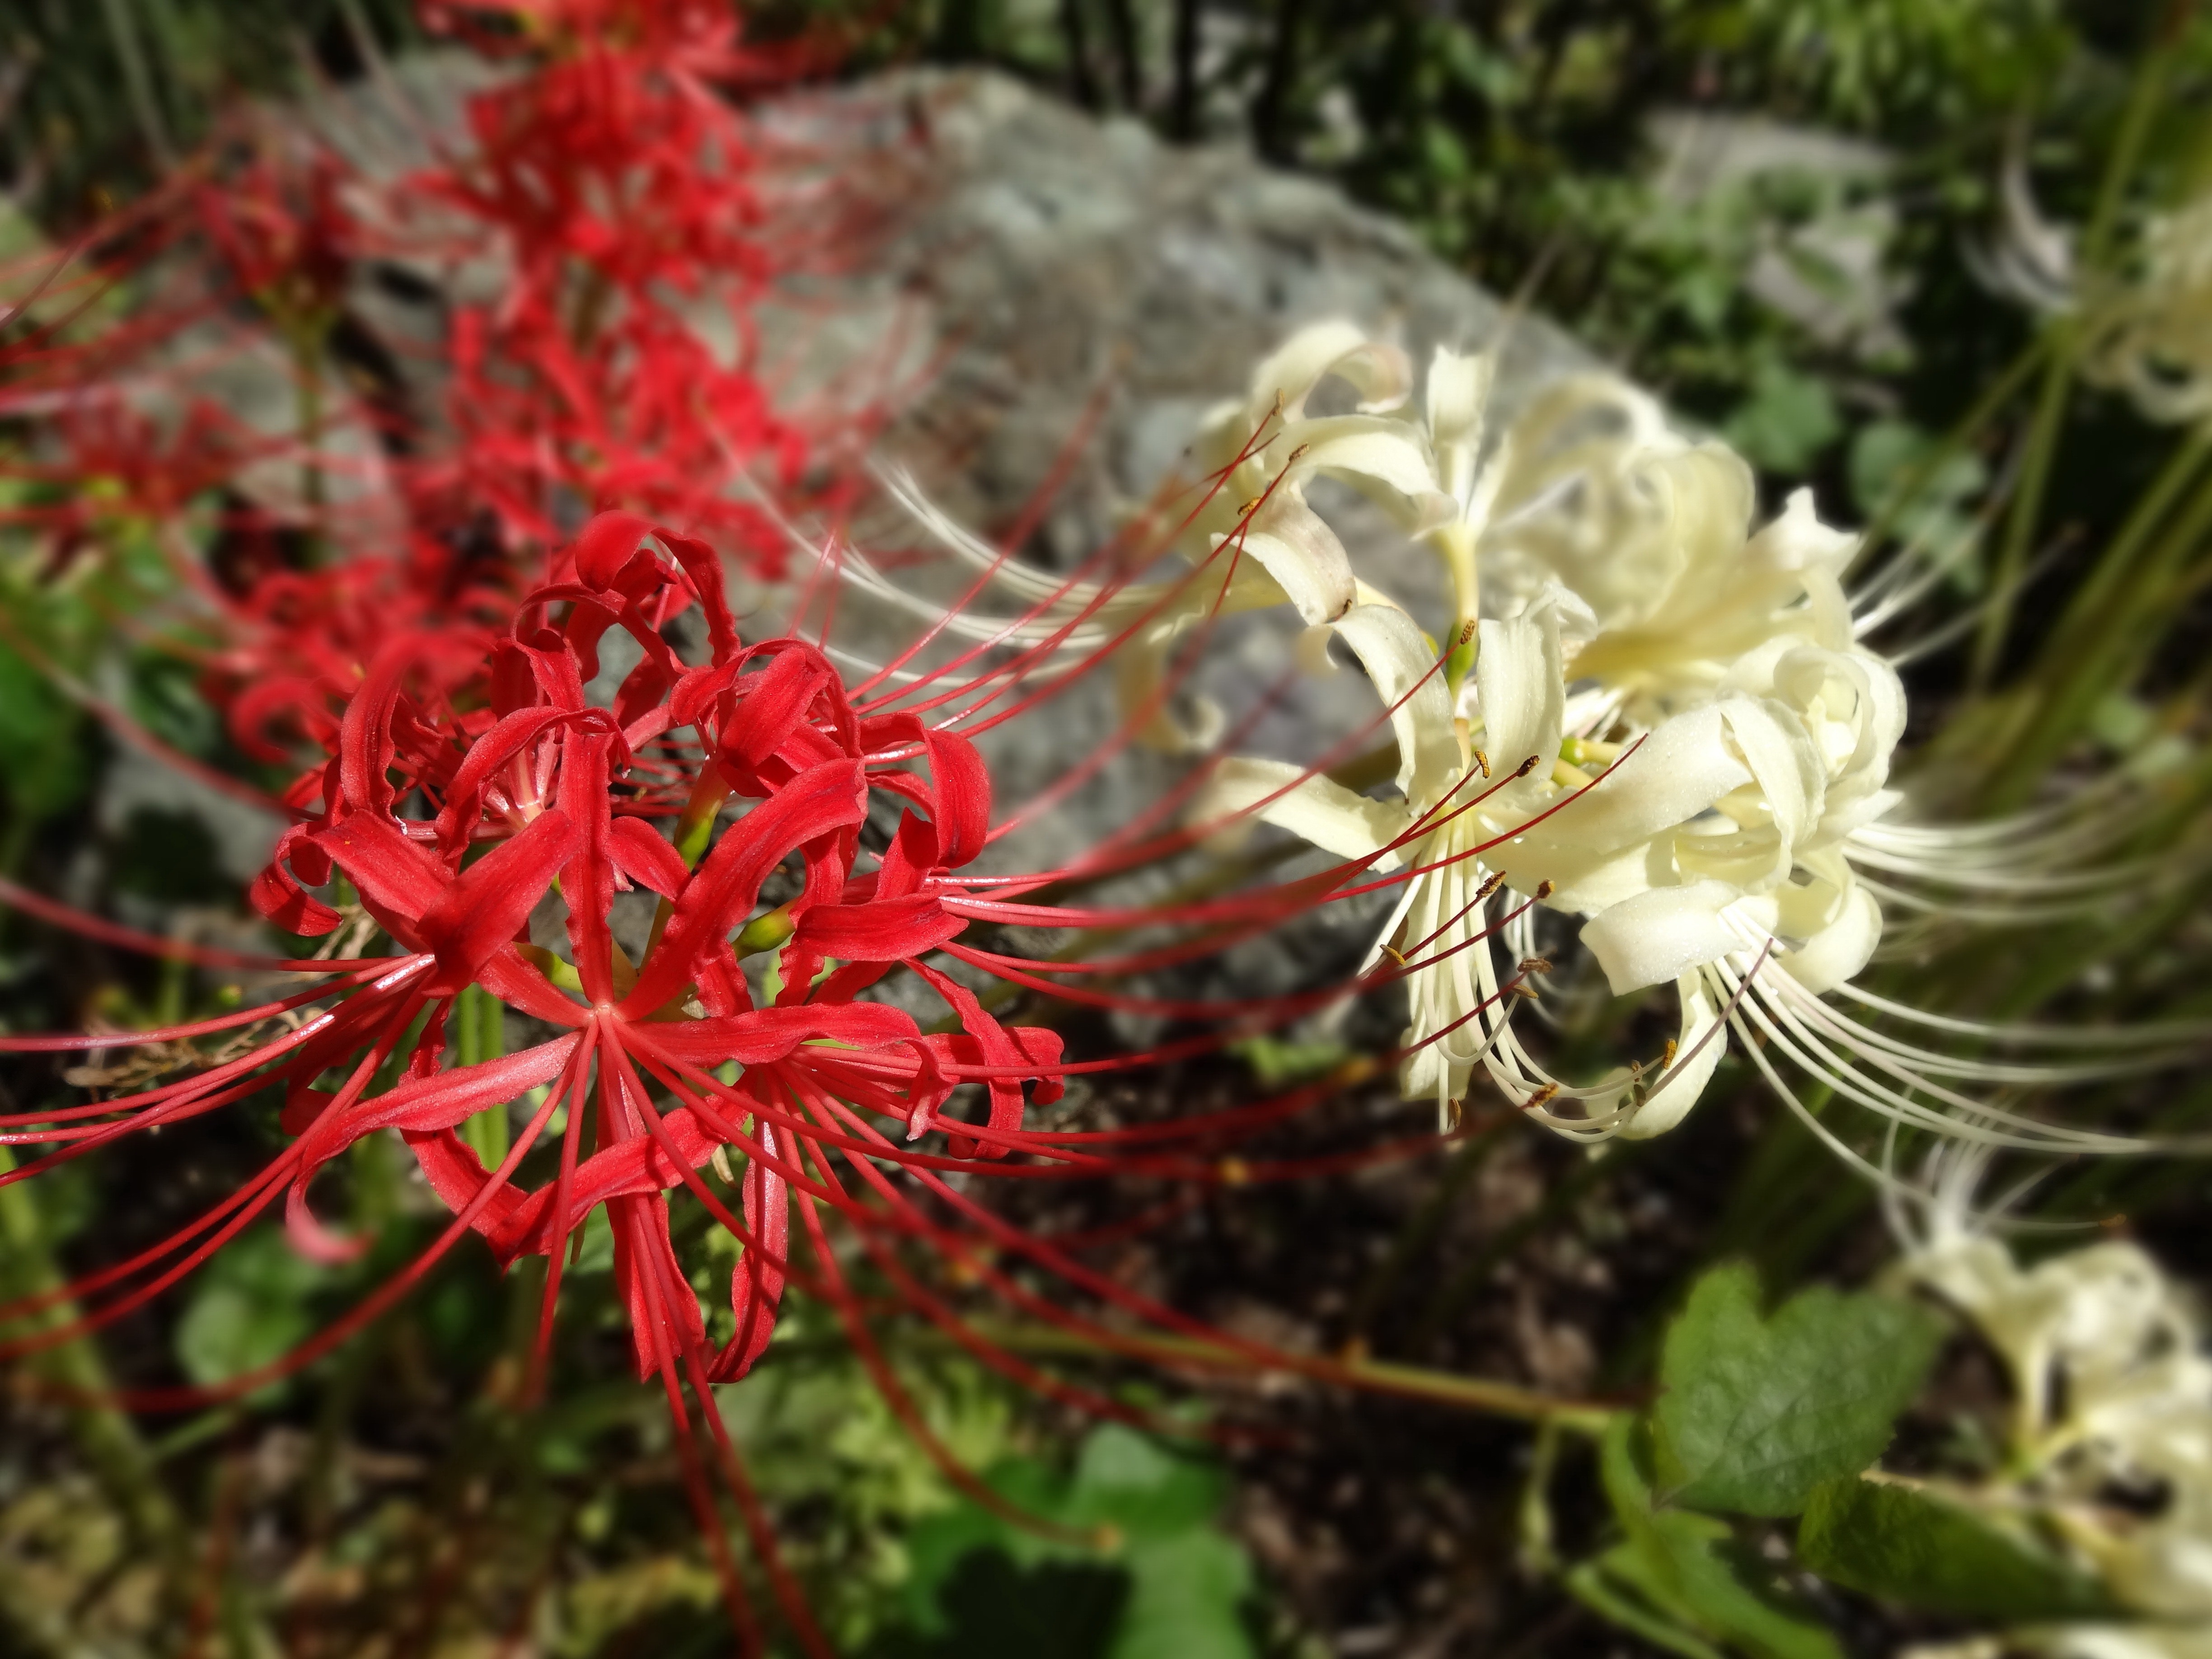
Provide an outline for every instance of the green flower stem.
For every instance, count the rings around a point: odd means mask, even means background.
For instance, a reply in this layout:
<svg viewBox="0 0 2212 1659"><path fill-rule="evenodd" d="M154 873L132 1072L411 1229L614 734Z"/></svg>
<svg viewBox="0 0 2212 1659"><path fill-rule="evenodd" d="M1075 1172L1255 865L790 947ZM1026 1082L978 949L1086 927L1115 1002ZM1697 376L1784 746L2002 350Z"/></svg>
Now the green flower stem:
<svg viewBox="0 0 2212 1659"><path fill-rule="evenodd" d="M1183 1364L1241 1373L1285 1370L1320 1381L1442 1403L1486 1414L1532 1422L1553 1422L1577 1432L1599 1433L1620 1407L1595 1401L1564 1400L1509 1382L1371 1358L1286 1355L1287 1365L1269 1365L1235 1348L1202 1339L1133 1334L1109 1341L1053 1327L978 1321L974 1328L988 1340L1008 1349L1034 1353L1102 1355L1122 1353L1168 1364Z"/></svg>
<svg viewBox="0 0 2212 1659"><path fill-rule="evenodd" d="M2082 337L2080 319L2072 315L2051 324L2051 355L2028 434L2020 482L2012 507L1972 663L1972 683L1978 690L1992 680L2010 622L2027 554L2034 539ZM2125 112L2105 168L2076 269L2077 300L2081 287L2100 276L2107 264L2128 185L2135 174L2151 125L2162 100L2173 56L2167 40L2189 8L2184 0L2173 0L2149 46L2139 58Z"/></svg>
<svg viewBox="0 0 2212 1659"><path fill-rule="evenodd" d="M454 1041L459 1065L470 1066L500 1058L504 1054L503 1005L481 986L468 986L457 995L454 1010ZM503 1105L476 1115L462 1126L461 1134L487 1170L495 1169L505 1158L511 1143L511 1127L507 1109Z"/></svg>
<svg viewBox="0 0 2212 1659"><path fill-rule="evenodd" d="M1984 690L1992 680L2010 623L2028 551L2039 522L2041 506L2071 388L2079 331L2071 319L2062 319L2045 329L2051 351L2026 441L2021 471L1978 629L1971 671L1971 684L1976 690Z"/></svg>
<svg viewBox="0 0 2212 1659"><path fill-rule="evenodd" d="M2176 602L2193 580L2192 562L2201 558L2212 520L2212 435L2197 433L2184 442L2142 499L2062 622L2032 679L2040 692L2026 693L2011 735L1992 765L1984 801L1992 811L2010 811L2025 804L2051 762L2086 727L2101 698L2131 684L2152 655L2152 649L2181 611ZM2188 484L2195 488L2177 514L2168 511Z"/></svg>
<svg viewBox="0 0 2212 1659"><path fill-rule="evenodd" d="M1446 659L1445 672L1447 691L1455 697L1466 678L1473 670L1479 646L1478 627L1480 612L1476 540L1465 523L1456 521L1437 532L1434 540L1451 578L1455 600L1454 629Z"/></svg>
<svg viewBox="0 0 2212 1659"><path fill-rule="evenodd" d="M92 1472L140 1547L181 1566L186 1538L179 1517L158 1478L154 1461L129 1413L112 1405L73 1403L68 1412L72 1431ZM27 1181L0 1188L0 1280L10 1295L20 1297L52 1291L68 1281L51 1251L34 1193ZM29 1364L52 1383L86 1401L108 1394L114 1387L97 1344L88 1333L57 1346ZM45 1329L65 1324L78 1317L75 1304L64 1302L48 1310L42 1322ZM0 1174L17 1167L12 1148L0 1145Z"/></svg>

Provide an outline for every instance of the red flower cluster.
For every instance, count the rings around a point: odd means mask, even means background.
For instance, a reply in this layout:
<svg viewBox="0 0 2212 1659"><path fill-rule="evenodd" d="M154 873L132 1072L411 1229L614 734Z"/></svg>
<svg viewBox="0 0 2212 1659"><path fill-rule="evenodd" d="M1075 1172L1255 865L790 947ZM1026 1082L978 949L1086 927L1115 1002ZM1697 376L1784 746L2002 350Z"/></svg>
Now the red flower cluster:
<svg viewBox="0 0 2212 1659"><path fill-rule="evenodd" d="M794 477L805 453L799 434L775 415L750 370L750 305L778 266L763 231L751 137L726 91L787 80L795 60L741 48L733 10L691 0L538 0L490 9L520 21L534 60L527 72L471 100L472 153L405 181L393 206L430 204L431 241L416 257L475 258L490 238L512 265L497 304L458 308L451 337L450 448L418 466L415 487L440 508L495 512L509 539L551 545L563 507L626 507L691 526L772 571L781 564L781 541L735 487L763 465L769 483ZM466 26L466 10L426 3L427 21ZM702 338L702 325L727 331L723 356ZM489 52L513 36L475 35Z"/></svg>
<svg viewBox="0 0 2212 1659"><path fill-rule="evenodd" d="M70 1287L94 1327L142 1306L282 1200L295 1243L324 1258L358 1249L316 1219L309 1194L319 1173L362 1136L397 1129L456 1218L435 1247L346 1320L282 1363L301 1364L379 1312L471 1230L506 1263L533 1253L550 1259L537 1364L544 1364L568 1245L592 1209L606 1207L640 1377L660 1376L680 1425L687 1381L721 1440L708 1385L744 1376L770 1338L787 1277L791 1188L842 1209L867 1206L830 1174L827 1151L898 1162L937 1122L959 1085L980 1082L990 1103L982 1122L946 1120L952 1164L1000 1157L1019 1138L1025 1085L1057 1096L1060 1042L1051 1031L1001 1026L964 986L917 959L966 926L943 902L986 839L990 782L969 744L908 715L858 713L825 657L796 639L743 643L724 598L720 557L703 543L661 530L655 551L641 520L606 514L574 547L571 578L528 594L477 678L489 701L457 694L444 665L453 635L400 631L385 641L335 726L329 758L296 793L306 811L252 891L257 907L297 934L332 933L356 906L397 945L398 955L305 963L331 981L272 1005L134 1039L177 1042L295 1015L292 1026L226 1062L113 1100L4 1120L5 1139L58 1147L10 1178L283 1089L287 1149L250 1181L164 1244ZM668 1194L681 1186L744 1245L730 1287L734 1334L717 1347L670 1240ZM473 992L538 1024L545 1039L514 1054L453 1065L456 1006ZM925 1033L908 1012L860 994L902 962L941 991L961 1029ZM635 641L640 659L604 706L586 698L611 629ZM672 624L696 606L704 615L705 660L688 665L666 643ZM734 1210L698 1173L735 1151L745 1161ZM617 895L655 895L651 927L618 938ZM878 803L899 815L882 855L862 854L860 830ZM456 1130L490 1113L500 1123L491 1168ZM107 1038L0 1038L17 1053L112 1044ZM565 932L566 954L532 943L532 918ZM745 963L775 951L774 994ZM508 1103L533 1101L510 1142ZM763 888L781 880L795 890L770 904Z"/></svg>
<svg viewBox="0 0 2212 1659"><path fill-rule="evenodd" d="M586 513L629 508L682 526L768 575L781 568L785 540L757 503L789 492L810 451L799 429L775 411L752 368L750 307L783 262L760 207L748 120L732 94L788 79L802 59L743 46L734 11L689 0L574 0L458 8L425 0L424 16L514 66L469 103L470 142L423 170L386 177L357 167L299 123L243 119L168 184L85 238L94 256L66 286L96 299L115 270L160 266L165 279L117 316L111 300L10 358L0 410L33 421L33 449L7 468L40 488L10 514L50 530L57 567L122 520L152 521L178 550L188 512L214 507L220 537L208 570L185 573L193 611L171 643L209 668L205 688L247 753L269 758L265 715L304 692L293 726L324 743L330 702L351 696L372 653L362 644L393 629L456 631L451 659L483 665L487 629L530 582L552 575L551 550ZM337 372L353 275L366 258L456 273L491 256L504 267L495 302L464 302L449 283L441 371L415 392ZM225 378L240 356L297 376L293 429L262 430L225 408Z"/></svg>

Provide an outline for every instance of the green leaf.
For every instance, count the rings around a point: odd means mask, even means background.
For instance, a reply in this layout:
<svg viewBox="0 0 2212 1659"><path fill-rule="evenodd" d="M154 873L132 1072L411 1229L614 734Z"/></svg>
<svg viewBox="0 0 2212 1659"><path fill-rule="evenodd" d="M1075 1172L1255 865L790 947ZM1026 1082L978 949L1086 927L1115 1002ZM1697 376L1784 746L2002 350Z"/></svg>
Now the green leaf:
<svg viewBox="0 0 2212 1659"><path fill-rule="evenodd" d="M1662 1364L1662 1394L1652 1414L1656 1466L1668 1501L1763 1516L1796 1514L1820 1483L1863 1470L1888 1444L1893 1420L1916 1392L1941 1339L1942 1326L1933 1313L1898 1299L1818 1288L1801 1292L1765 1320L1759 1316L1757 1278L1748 1265L1731 1264L1706 1273L1668 1332Z"/></svg>
<svg viewBox="0 0 2212 1659"><path fill-rule="evenodd" d="M2000 1618L2009 1623L2112 1617L2118 1611L2098 1583L2026 1539L2003 1530L1964 1505L1929 1493L1888 1483L1848 1478L1825 1483L1813 1493L1799 1527L1797 1548L1804 1565L1823 1577L1871 1596L1920 1611L1970 1618Z"/></svg>
<svg viewBox="0 0 2212 1659"><path fill-rule="evenodd" d="M1726 1521L1685 1510L1654 1510L1649 1478L1637 1456L1639 1424L1624 1415L1610 1425L1600 1454L1605 1488L1627 1537L1595 1559L1569 1572L1567 1587L1601 1616L1688 1659L1708 1659L1717 1648L1760 1659L1844 1659L1836 1640L1777 1578L1775 1568L1740 1541Z"/></svg>
<svg viewBox="0 0 2212 1659"><path fill-rule="evenodd" d="M1773 361L1761 364L1753 375L1752 394L1723 424L1723 435L1749 460L1762 469L1791 476L1802 476L1816 456L1842 431L1842 421L1826 383Z"/></svg>
<svg viewBox="0 0 2212 1659"><path fill-rule="evenodd" d="M311 1334L318 1322L310 1298L330 1281L330 1271L293 1251L278 1228L265 1227L251 1230L214 1256L198 1280L177 1328L173 1343L179 1364L194 1383L204 1386L224 1382L276 1360Z"/></svg>
<svg viewBox="0 0 2212 1659"><path fill-rule="evenodd" d="M908 1633L890 1641L885 1653L987 1652L1048 1616L1030 1602L1049 1588L1037 1575L1047 1565L1073 1564L1109 1577L1124 1589L1109 1597L1091 1580L1068 1581L1060 1592L1111 1604L1113 1620L1098 1647L1030 1646L1007 1651L1097 1653L1101 1659L1144 1659L1170 1652L1179 1659L1249 1659L1254 1649L1241 1613L1255 1580L1243 1549L1211 1525L1228 1491L1221 1472L1117 1424L1096 1428L1083 1443L1073 1470L1064 1477L1031 1459L1007 1459L990 1473L991 1486L1023 1510L1098 1538L1096 1547L1041 1537L970 1503L921 1522L909 1532ZM977 1574L998 1586L991 1597L968 1594ZM915 1638L957 1638L953 1646L915 1646ZM1005 1558L1005 1567L976 1564L992 1554Z"/></svg>

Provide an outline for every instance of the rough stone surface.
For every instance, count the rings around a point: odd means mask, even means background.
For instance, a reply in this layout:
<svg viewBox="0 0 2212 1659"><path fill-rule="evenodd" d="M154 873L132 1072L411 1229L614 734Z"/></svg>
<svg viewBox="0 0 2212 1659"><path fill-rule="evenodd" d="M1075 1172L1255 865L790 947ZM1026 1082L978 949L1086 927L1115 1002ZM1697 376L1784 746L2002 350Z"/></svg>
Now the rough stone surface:
<svg viewBox="0 0 2212 1659"><path fill-rule="evenodd" d="M1097 121L999 75L925 70L787 104L769 123L797 151L831 158L881 154L888 187L864 274L797 286L791 307L764 320L762 342L770 370L795 389L923 380L921 394L889 427L881 452L912 467L934 500L963 524L991 536L1018 520L1058 475L1039 528L1021 550L1031 561L1066 568L1093 550L1172 473L1206 411L1244 393L1256 362L1300 325L1341 316L1402 343L1421 365L1434 347L1501 345L1496 410L1508 416L1545 380L1595 362L1555 325L1507 310L1429 252L1401 226L1355 206L1331 185L1267 168L1238 148L1173 149L1129 120ZM1341 976L1366 950L1389 894L1325 909L1176 977L1183 994L1254 996ZM1108 677L1099 676L985 739L1002 803L1024 800L1110 739L1119 720ZM1051 866L1109 832L1186 771L1188 763L1127 752L999 852L1010 867ZM1293 676L1237 747L1306 760L1377 722L1377 700L1356 670L1319 679ZM1442 626L1443 587L1431 559L1349 491L1321 485L1311 496L1340 532L1359 571ZM1289 611L1233 619L1209 647L1193 688L1236 714L1285 678L1298 623ZM832 639L860 658L882 659L916 624L848 595ZM863 514L854 539L871 550L902 541L896 520ZM908 585L944 599L958 591L952 576L908 566Z"/></svg>
<svg viewBox="0 0 2212 1659"><path fill-rule="evenodd" d="M1072 554L1099 525L1101 487L1139 495L1174 467L1197 419L1223 398L1243 393L1256 361L1301 325L1342 316L1401 341L1421 361L1437 343L1469 349L1492 342L1507 325L1504 307L1428 252L1403 226L1355 206L1333 186L1262 166L1242 148L1175 149L1127 118L1100 122L998 74L909 70L786 107L772 123L835 154L878 151L924 182L911 200L888 205L867 275L833 287L842 304L885 319L877 348L894 352L890 317L900 316L909 362L946 353L918 404L892 428L891 448L929 466L944 505L972 524L1000 525L1013 516L1048 475L1094 398L1104 399L1095 438L1069 493L1085 516L1058 515L1050 533L1054 550ZM1508 413L1542 381L1594 361L1556 325L1524 315L1505 333L1498 389L1498 407ZM815 318L801 311L764 329L771 356L815 328Z"/></svg>

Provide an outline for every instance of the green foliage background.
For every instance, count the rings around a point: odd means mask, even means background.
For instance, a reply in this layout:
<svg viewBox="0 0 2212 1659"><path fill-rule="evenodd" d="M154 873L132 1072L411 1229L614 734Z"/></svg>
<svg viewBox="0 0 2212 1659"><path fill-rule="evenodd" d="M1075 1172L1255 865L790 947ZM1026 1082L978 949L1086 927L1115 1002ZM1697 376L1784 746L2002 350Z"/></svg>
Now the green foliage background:
<svg viewBox="0 0 2212 1659"><path fill-rule="evenodd" d="M1752 458L1776 490L1809 483L1828 515L1976 550L1954 572L1960 601L1990 590L2024 423L1960 437L1978 398L2036 344L2035 321L1977 285L1965 254L1996 234L1996 179L2015 161L2055 218L2090 217L2145 43L2170 7L2018 0L785 0L757 14L764 31L839 40L854 70L916 60L998 66L1186 143L1233 142L1340 181L1493 289L1543 309ZM276 1651L303 1596L361 1644L503 1629L534 1606L548 1650L568 1656L721 1651L716 1589L677 1498L659 1406L623 1376L608 1251L586 1245L556 1407L525 1420L507 1405L534 1285L457 1261L404 1313L295 1382L182 1422L63 1410L27 1387L0 1467L0 1651L167 1653L188 1627L241 1655ZM1773 1570L1774 1550L1843 1590L1915 1614L1996 1617L2033 1584L2057 1616L2092 1604L2056 1561L1932 1499L1858 1480L1922 1383L1942 1332L1909 1305L1802 1282L1865 1255L1869 1203L1802 1127L1777 1117L1710 1200L1603 1380L1657 1403L1538 1433L1518 1571L1641 1652L1831 1659L1831 1613ZM1065 1420L918 1333L893 1339L894 1361L934 1431L997 1490L1066 1530L1051 1540L1010 1526L951 1486L890 1413L829 1321L801 1310L728 1410L839 1650L867 1655L1288 1656L1317 1650L1223 1518L1235 1496L1224 1462L1189 1443ZM2140 848L2172 846L2203 798L2202 537L2151 524L2127 581L2099 580L2158 476L2203 455L2100 393L2063 402L2029 535L2068 527L2039 601L1980 672L1932 662L1914 685L1959 799L2022 799L2055 763L2162 764L2172 781ZM403 0L27 0L0 16L0 178L58 235L204 139L229 100L286 94L423 40ZM206 1382L251 1369L328 1316L433 1224L383 1146L363 1146L344 1197L379 1249L356 1270L307 1269L272 1233L248 1237L132 1353ZM2030 948L1938 949L1911 971L1962 1008L2021 1013L2061 993L2081 1018L2147 1006L2179 1018L2206 1012L2205 940L2185 925L2202 883L2101 931L2057 927ZM1472 1141L1434 1174L1430 1203L1374 1249L1360 1319L1414 1358L1516 1259L1561 1233L1601 1255L1620 1223L1626 1156L1565 1169L1530 1221L1441 1267L1443 1215L1475 1188L1490 1142ZM67 867L106 741L15 652L0 646L0 874ZM1885 153L1875 173L1757 172L1686 198L1666 192L1655 118L1701 109L1820 126ZM1808 228L1881 207L1897 330L1877 345L1829 337L1759 296L1749 273L1778 253L1815 290L1858 280L1824 264ZM16 1292L52 1283L107 1205L162 1199L170 1170L0 1189L1 1275ZM210 1556L270 1444L302 1460L295 1514L314 1570L279 1592ZM2175 37L2130 213L2200 185L2212 48L2201 26ZM112 892L149 905L221 902L205 858L160 821L94 840ZM2063 1176L2037 1199L2052 1216L2186 1214L2203 1190L2192 1169L2103 1167ZM10 556L8 616L64 666L87 666L105 643L87 592L52 593ZM168 741L215 763L234 763L172 670L132 659L131 705ZM18 1030L64 1018L43 935L0 915L0 976ZM115 972L97 1005L121 1024L178 1017L191 991L179 975ZM1339 1055L1273 1043L1243 1056L1264 1084L1328 1067ZM82 1343L40 1363L44 1382L96 1389L109 1358ZM2159 1127L2185 1130L2212 1116L2212 1085L2186 1080L2159 1103ZM141 526L119 526L109 607L152 570ZM1425 1314L1394 1324L1391 1296L1433 1275ZM1145 1379L1102 1366L1106 1386L1156 1404Z"/></svg>

